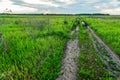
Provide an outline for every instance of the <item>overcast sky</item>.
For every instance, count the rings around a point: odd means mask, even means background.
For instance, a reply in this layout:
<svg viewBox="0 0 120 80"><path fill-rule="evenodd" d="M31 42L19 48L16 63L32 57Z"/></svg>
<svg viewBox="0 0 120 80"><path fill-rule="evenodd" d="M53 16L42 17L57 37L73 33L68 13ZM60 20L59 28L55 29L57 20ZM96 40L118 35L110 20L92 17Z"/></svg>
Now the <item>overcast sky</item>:
<svg viewBox="0 0 120 80"><path fill-rule="evenodd" d="M13 14L14 13L55 13L57 14L66 13L64 14L68 13L72 14L83 13L107 13L115 15L120 15L120 0L0 0L0 13L6 12L10 10L11 8Z"/></svg>

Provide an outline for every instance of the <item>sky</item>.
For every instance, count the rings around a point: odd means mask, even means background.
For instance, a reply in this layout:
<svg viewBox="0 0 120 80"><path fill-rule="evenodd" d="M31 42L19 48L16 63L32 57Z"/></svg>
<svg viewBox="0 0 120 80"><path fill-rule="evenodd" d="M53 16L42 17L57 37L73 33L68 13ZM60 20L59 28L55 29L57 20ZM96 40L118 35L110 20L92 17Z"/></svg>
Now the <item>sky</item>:
<svg viewBox="0 0 120 80"><path fill-rule="evenodd" d="M91 13L91 14L94 13L101 13L115 15L120 15L120 0L0 0L0 13L22 13L24 14L29 13L33 14L34 13L38 14L39 13L50 14L54 13L52 14L76 14Z"/></svg>

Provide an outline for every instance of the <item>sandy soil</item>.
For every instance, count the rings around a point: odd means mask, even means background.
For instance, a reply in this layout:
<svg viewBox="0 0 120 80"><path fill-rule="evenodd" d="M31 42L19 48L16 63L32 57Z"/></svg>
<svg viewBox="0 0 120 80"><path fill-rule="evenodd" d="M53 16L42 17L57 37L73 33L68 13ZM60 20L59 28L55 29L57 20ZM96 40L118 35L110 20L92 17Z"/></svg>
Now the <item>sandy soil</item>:
<svg viewBox="0 0 120 80"><path fill-rule="evenodd" d="M77 28L71 32L71 35L74 35L72 34L76 35L76 38L72 40L72 39L67 42L65 53L65 57L63 59L63 63L62 67L61 74L56 80L76 80L77 78L77 76L76 75L78 70L77 65L79 55L80 51L79 44L78 46L79 42L78 37L77 36L79 31L79 27L75 27Z"/></svg>

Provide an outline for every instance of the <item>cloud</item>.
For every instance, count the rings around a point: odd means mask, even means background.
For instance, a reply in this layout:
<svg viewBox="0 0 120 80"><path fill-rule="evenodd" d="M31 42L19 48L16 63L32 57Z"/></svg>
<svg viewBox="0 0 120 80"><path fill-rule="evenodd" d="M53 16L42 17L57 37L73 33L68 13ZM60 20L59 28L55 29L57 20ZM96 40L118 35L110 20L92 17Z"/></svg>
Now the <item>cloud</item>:
<svg viewBox="0 0 120 80"><path fill-rule="evenodd" d="M76 0L21 0L25 3L30 4L36 4L40 6L44 6L43 5L45 6L54 7L62 7L73 4L77 2Z"/></svg>
<svg viewBox="0 0 120 80"><path fill-rule="evenodd" d="M17 5L14 5L12 1L8 0L2 0L0 3L0 13L4 13L6 8L10 9L11 11L12 9L12 13L33 13L37 11L37 9L29 7Z"/></svg>
<svg viewBox="0 0 120 80"><path fill-rule="evenodd" d="M65 5L73 4L77 2L76 0L59 0L57 1L65 4L67 4Z"/></svg>
<svg viewBox="0 0 120 80"><path fill-rule="evenodd" d="M95 8L100 11L98 12L101 13L106 13L104 14L108 13L106 14L118 15L119 14L120 16L120 1L116 0L110 0L112 1L102 2L97 4L93 7Z"/></svg>
<svg viewBox="0 0 120 80"><path fill-rule="evenodd" d="M0 2L0 6L2 6L11 5L13 2L9 0L1 0Z"/></svg>
<svg viewBox="0 0 120 80"><path fill-rule="evenodd" d="M40 0L23 0L23 2L31 4L35 4L46 5L57 7L59 7L59 5L57 4L52 3L52 1Z"/></svg>
<svg viewBox="0 0 120 80"><path fill-rule="evenodd" d="M110 2L110 5L114 7L120 7L119 4L120 6L120 1L118 0L112 0L112 2Z"/></svg>
<svg viewBox="0 0 120 80"><path fill-rule="evenodd" d="M105 13L115 15L120 15L120 8L117 8L113 9L105 9L101 11L101 13Z"/></svg>
<svg viewBox="0 0 120 80"><path fill-rule="evenodd" d="M34 8L27 7L15 5L12 7L14 13L34 13L38 11L38 10Z"/></svg>
<svg viewBox="0 0 120 80"><path fill-rule="evenodd" d="M111 6L109 5L105 5L108 3L101 3L103 4L99 4L94 6L95 8L100 10L103 9L107 9Z"/></svg>
<svg viewBox="0 0 120 80"><path fill-rule="evenodd" d="M34 13L57 13L55 14L62 13L66 13L66 7L70 5L75 4L76 0L20 0L22 1L14 0L10 0L12 1L14 5L17 5L29 7L37 9L38 11Z"/></svg>
<svg viewBox="0 0 120 80"><path fill-rule="evenodd" d="M116 14L120 14L119 12L120 4L120 0L93 0L92 1L88 0L0 0L0 13L7 8L12 9L13 12L16 13L67 13L65 14L72 13L79 13L77 14L82 13L105 13L114 14L116 13L111 12L113 11L117 12Z"/></svg>

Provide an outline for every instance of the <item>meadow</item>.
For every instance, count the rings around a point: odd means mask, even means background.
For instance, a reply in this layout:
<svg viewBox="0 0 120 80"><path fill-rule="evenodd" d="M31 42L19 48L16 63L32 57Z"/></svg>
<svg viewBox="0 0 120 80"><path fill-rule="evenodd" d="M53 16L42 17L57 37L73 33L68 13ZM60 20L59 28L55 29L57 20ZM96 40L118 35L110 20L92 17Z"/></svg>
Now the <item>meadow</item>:
<svg viewBox="0 0 120 80"><path fill-rule="evenodd" d="M64 48L66 41L70 38L69 35L68 35L72 28L73 22L75 18L74 17L56 16L25 16L10 15L6 16L0 16L0 79L7 80L18 80L16 79L27 80L31 79L34 80L38 79L41 80L45 80L47 79L52 80L56 78L59 74L61 66L61 60L64 52Z"/></svg>
<svg viewBox="0 0 120 80"><path fill-rule="evenodd" d="M93 46L93 40L90 38L89 31L84 28L82 29L81 27L81 31L79 37L80 35L80 42L81 48L84 48L81 51L80 61L82 61L82 64L81 63L80 64L80 65L79 69L83 68L82 69L82 73L80 69L79 76L80 79L82 74L82 77L92 80L116 80L115 75L112 71L116 70L120 72L120 68L117 69L114 63L116 63L111 59L108 61L107 60L109 59L105 57L105 56L107 52L103 51L105 50L103 47L98 51L102 54L100 58L100 54L96 52ZM120 45L119 47L120 40L119 42L120 38L120 25L119 20L120 22L120 17L118 16L85 16L81 18L83 20L81 21L86 21L87 25L91 27L95 32L110 48L118 57L119 59L120 55ZM110 68L108 71L110 70L109 74L106 70L107 70L106 66L107 66L105 62L102 60L105 59L107 63L108 62L109 65L108 67ZM109 53L107 56L110 57ZM97 46L98 47L102 46L101 45ZM81 65L83 65L82 68ZM101 73L103 75L100 75ZM98 76L99 74L99 77L96 76ZM89 64L89 68L88 66ZM114 66L111 66L112 65ZM119 76L119 73L118 74Z"/></svg>
<svg viewBox="0 0 120 80"><path fill-rule="evenodd" d="M65 54L66 44L69 39L74 39L75 35L70 36L71 31L77 26L80 28L78 37L80 50L79 62L77 65L79 69L77 74L78 80L115 80L115 76L111 73L110 73L105 69L105 65L101 60L99 56L93 46L93 41L89 34L89 32L81 23L84 19L88 24L103 41L119 56L120 56L120 22L119 24L120 19L119 17L105 16L100 17L90 16L80 16L54 15L4 15L0 15L0 80L55 80L61 73L60 74L63 59ZM79 26L77 22L81 22L79 24Z"/></svg>
<svg viewBox="0 0 120 80"><path fill-rule="evenodd" d="M80 79L81 80L115 80L115 76L107 71L105 68L106 64L105 66L104 62L102 62L98 54L94 48L93 45L93 40L89 34L89 32L81 23L80 25L79 40L79 44L81 49L79 59L79 66L78 64L79 69L78 76L78 80Z"/></svg>
<svg viewBox="0 0 120 80"><path fill-rule="evenodd" d="M120 17L118 16L110 16L106 17L90 17L85 19L91 27L96 33L109 47L120 57L120 22L119 24L120 20Z"/></svg>

